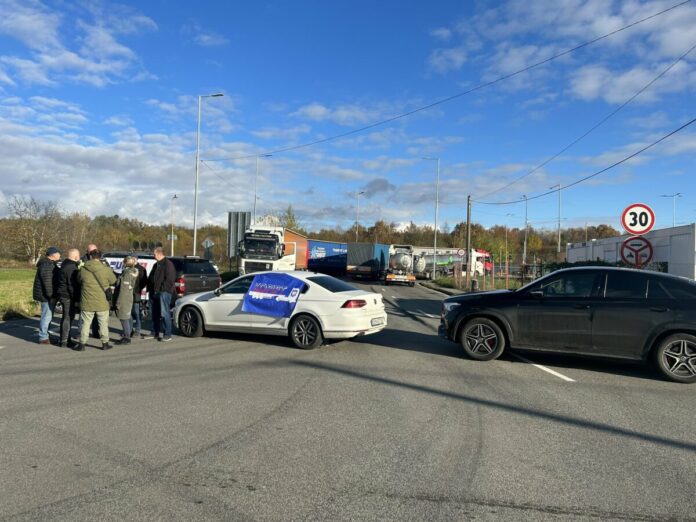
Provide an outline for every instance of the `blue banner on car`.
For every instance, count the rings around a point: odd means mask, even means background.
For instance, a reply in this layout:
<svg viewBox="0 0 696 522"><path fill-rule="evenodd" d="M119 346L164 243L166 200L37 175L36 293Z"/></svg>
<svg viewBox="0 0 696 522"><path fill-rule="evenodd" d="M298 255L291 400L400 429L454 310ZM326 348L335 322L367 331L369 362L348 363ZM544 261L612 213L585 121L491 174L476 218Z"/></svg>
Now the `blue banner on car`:
<svg viewBox="0 0 696 522"><path fill-rule="evenodd" d="M241 311L276 317L291 317L305 283L301 280L284 273L273 273L256 275L248 291L245 295Z"/></svg>

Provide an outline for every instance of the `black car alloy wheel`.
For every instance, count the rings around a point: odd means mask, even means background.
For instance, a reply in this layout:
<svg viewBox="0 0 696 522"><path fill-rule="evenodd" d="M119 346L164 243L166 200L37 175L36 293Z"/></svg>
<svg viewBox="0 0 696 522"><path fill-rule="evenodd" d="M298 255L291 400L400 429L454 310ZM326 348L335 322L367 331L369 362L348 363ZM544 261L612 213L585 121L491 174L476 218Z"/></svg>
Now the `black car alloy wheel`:
<svg viewBox="0 0 696 522"><path fill-rule="evenodd" d="M296 346L303 349L311 349L315 348L321 344L323 340L321 330L317 321L313 318L307 315L300 315L292 322L291 331L291 339Z"/></svg>
<svg viewBox="0 0 696 522"><path fill-rule="evenodd" d="M495 359L501 355L505 346L505 340L502 331L495 322L485 318L475 318L466 323L462 330L461 339L461 343L464 350L468 356L474 359L484 361Z"/></svg>
<svg viewBox="0 0 696 522"><path fill-rule="evenodd" d="M675 334L664 340L659 347L656 355L658 366L664 375L674 381L690 383L696 381L696 337L686 334Z"/></svg>
<svg viewBox="0 0 696 522"><path fill-rule="evenodd" d="M197 337L202 335L203 331L203 322L200 314L194 307L186 307L181 313L179 320L179 329L186 337Z"/></svg>

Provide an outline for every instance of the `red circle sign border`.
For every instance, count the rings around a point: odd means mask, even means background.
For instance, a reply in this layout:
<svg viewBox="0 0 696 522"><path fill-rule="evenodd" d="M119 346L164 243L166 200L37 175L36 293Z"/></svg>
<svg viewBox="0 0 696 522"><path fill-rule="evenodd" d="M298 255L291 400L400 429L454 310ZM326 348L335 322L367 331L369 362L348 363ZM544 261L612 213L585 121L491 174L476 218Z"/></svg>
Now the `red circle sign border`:
<svg viewBox="0 0 696 522"><path fill-rule="evenodd" d="M627 206L622 213L621 218L621 223L623 228L630 234L636 236L640 236L647 233L652 230L655 224L655 215L653 210L648 205L641 203L635 203ZM630 229L625 222L625 217L629 210L634 207L642 207L650 214L651 218L651 223L649 228L641 232Z"/></svg>
<svg viewBox="0 0 696 522"><path fill-rule="evenodd" d="M623 261L627 264L636 266L638 268L645 265L649 264L652 260L654 254L654 250L651 242L647 239L641 236L637 235L628 238L622 242L620 250L620 256ZM643 241L649 250L649 254L645 262L645 263L636 262L632 262L626 259L623 252L624 248L627 242L638 239ZM630 249L635 253L642 251L643 249L637 251ZM639 259L636 255L637 261Z"/></svg>

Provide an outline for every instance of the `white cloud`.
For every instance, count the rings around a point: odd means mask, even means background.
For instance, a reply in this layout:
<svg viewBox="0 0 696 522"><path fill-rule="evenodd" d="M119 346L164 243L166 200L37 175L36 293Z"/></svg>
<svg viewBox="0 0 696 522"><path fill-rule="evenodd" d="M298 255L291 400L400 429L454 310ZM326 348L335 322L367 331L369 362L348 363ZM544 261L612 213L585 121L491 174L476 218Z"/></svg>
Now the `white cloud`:
<svg viewBox="0 0 696 522"><path fill-rule="evenodd" d="M327 107L317 102L315 102L302 106L290 115L315 121L331 121L340 125L350 126L368 123L378 119L381 113L380 108L369 108L361 106L357 104L344 104L338 105L333 109Z"/></svg>
<svg viewBox="0 0 696 522"><path fill-rule="evenodd" d="M288 128L268 127L255 131L251 131L251 134L262 139L278 139L295 140L311 131L311 127L305 124Z"/></svg>
<svg viewBox="0 0 696 522"><path fill-rule="evenodd" d="M76 6L76 16L64 17L38 1L20 4L11 0L0 0L0 12L4 13L0 25L0 33L14 38L27 47L27 53L0 56L0 62L5 65L5 74L12 80L16 79L26 84L55 85L61 80L89 84L100 87L116 81L149 78L135 52L116 39L116 35L133 33L139 30L152 30L158 28L152 20L126 7L109 3L108 9L97 2ZM92 21L86 21L84 17L92 17Z"/></svg>
<svg viewBox="0 0 696 522"><path fill-rule="evenodd" d="M133 124L133 120L125 116L114 115L114 116L109 117L104 120L104 124L108 125L117 126L129 126Z"/></svg>
<svg viewBox="0 0 696 522"><path fill-rule="evenodd" d="M195 22L190 24L184 25L181 29L182 34L188 38L197 45L205 47L223 46L229 44L229 39L223 35L211 30L205 29Z"/></svg>
<svg viewBox="0 0 696 522"><path fill-rule="evenodd" d="M429 33L435 38L441 40L446 41L450 39L452 35L451 29L445 27L442 27L434 29Z"/></svg>
<svg viewBox="0 0 696 522"><path fill-rule="evenodd" d="M457 47L435 49L430 55L428 59L428 63L431 70L441 74L461 69L467 59L467 49L462 46Z"/></svg>

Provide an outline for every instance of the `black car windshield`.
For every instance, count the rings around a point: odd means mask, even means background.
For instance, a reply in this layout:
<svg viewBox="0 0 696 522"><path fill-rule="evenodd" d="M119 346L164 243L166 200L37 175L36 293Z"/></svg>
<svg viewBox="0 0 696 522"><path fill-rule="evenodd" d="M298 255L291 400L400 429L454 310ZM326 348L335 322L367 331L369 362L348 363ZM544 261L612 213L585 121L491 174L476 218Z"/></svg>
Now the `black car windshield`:
<svg viewBox="0 0 696 522"><path fill-rule="evenodd" d="M272 256L276 254L276 242L272 240L249 239L245 239L244 246L246 253L251 254L257 254L269 256Z"/></svg>
<svg viewBox="0 0 696 522"><path fill-rule="evenodd" d="M353 291L358 290L358 289L340 280L330 276L313 276L306 279L312 282L331 292L335 293Z"/></svg>

